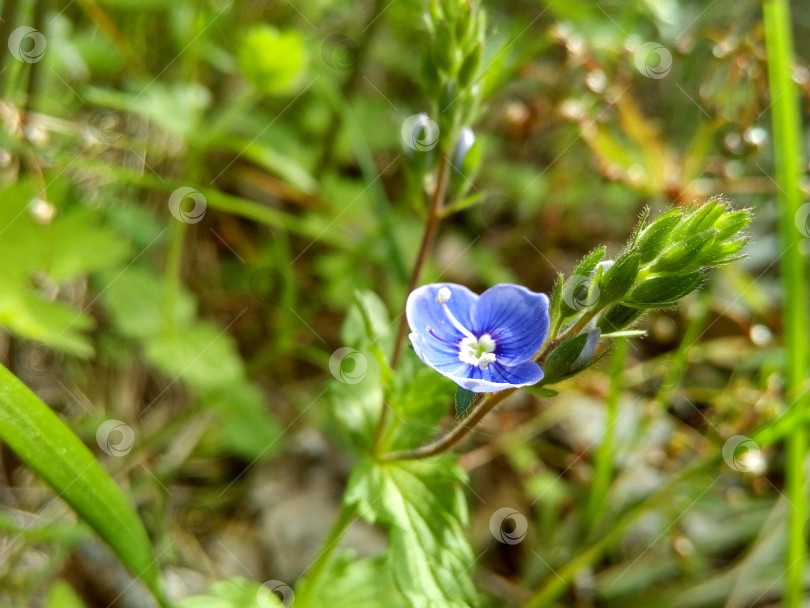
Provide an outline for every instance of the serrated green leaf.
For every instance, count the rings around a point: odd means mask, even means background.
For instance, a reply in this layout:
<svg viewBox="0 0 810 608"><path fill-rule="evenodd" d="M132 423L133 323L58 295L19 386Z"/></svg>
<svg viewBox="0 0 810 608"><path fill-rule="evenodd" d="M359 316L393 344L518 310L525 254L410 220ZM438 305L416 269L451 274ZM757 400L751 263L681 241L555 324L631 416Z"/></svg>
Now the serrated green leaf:
<svg viewBox="0 0 810 608"><path fill-rule="evenodd" d="M121 273L107 273L100 278L98 285L102 300L110 314L117 329L126 337L143 340L158 336L170 325L179 328L189 326L194 320L196 305L194 298L185 290L180 290L177 295L173 320L171 324L167 323L165 307L163 305L164 297L163 284L155 274L145 269L132 267Z"/></svg>
<svg viewBox="0 0 810 608"><path fill-rule="evenodd" d="M413 606L435 605L450 608L465 608L476 605L475 590L469 575L474 559L463 528L467 521L467 508L461 485L465 475L449 457L436 462L408 461L377 463L365 458L358 462L351 476L344 500L355 507L366 521L379 524L389 529L389 548L387 552L387 563L392 572L395 585Z"/></svg>
<svg viewBox="0 0 810 608"><path fill-rule="evenodd" d="M60 282L109 268L118 266L129 256L131 249L129 243L114 231L100 224L97 212L90 209L78 209L67 214L52 225L48 235L48 243L42 253L44 260L44 271L55 281Z"/></svg>
<svg viewBox="0 0 810 608"><path fill-rule="evenodd" d="M146 358L152 365L166 373L174 379L181 379L193 387L204 391L217 389L244 379L244 369L233 339L225 330L206 323L199 323L171 334L163 334L147 339L144 343L144 353Z"/></svg>
<svg viewBox="0 0 810 608"><path fill-rule="evenodd" d="M0 365L0 437L22 461L44 479L111 548L132 573L139 577L157 597L162 597L157 566L153 558L149 540L141 522L122 491L102 468L87 448L65 424L37 397L8 370Z"/></svg>
<svg viewBox="0 0 810 608"><path fill-rule="evenodd" d="M324 579L329 582L319 588L313 605L335 608L408 608L412 606L396 588L388 562L385 556L359 560L345 553L334 561Z"/></svg>

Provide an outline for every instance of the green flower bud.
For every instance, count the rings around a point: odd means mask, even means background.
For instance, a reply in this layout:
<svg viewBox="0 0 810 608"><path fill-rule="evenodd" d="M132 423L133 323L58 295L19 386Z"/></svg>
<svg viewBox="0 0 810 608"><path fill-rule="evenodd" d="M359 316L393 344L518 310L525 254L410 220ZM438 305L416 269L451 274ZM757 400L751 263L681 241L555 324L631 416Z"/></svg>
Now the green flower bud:
<svg viewBox="0 0 810 608"><path fill-rule="evenodd" d="M623 302L633 307L644 308L652 308L669 306L698 288L703 280L699 271L684 275L672 275L668 274L647 279L639 284Z"/></svg>

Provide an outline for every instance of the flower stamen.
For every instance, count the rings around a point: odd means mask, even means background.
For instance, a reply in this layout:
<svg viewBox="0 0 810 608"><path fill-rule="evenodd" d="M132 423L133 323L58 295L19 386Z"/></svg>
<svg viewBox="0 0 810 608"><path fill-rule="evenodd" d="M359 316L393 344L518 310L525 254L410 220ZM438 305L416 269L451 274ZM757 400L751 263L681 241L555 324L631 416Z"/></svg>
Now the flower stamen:
<svg viewBox="0 0 810 608"><path fill-rule="evenodd" d="M450 310L446 303L447 303L452 295L450 289L446 287L441 287L438 291L434 301L441 306L446 316L455 329L456 329L466 337L465 339L475 339L474 335L459 322Z"/></svg>
<svg viewBox="0 0 810 608"><path fill-rule="evenodd" d="M496 355L493 353L496 347L496 343L489 334L484 334L477 338L473 336L463 338L459 345L459 360L465 363L476 366L481 370L485 370L492 363L496 362Z"/></svg>

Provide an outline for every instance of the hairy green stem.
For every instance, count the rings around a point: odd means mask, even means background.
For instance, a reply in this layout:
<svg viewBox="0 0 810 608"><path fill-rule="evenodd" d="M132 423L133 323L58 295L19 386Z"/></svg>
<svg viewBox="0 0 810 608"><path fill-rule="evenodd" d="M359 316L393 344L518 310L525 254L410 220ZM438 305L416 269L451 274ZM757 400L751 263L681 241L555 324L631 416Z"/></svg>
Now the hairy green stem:
<svg viewBox="0 0 810 608"><path fill-rule="evenodd" d="M808 364L808 327L806 314L807 282L800 246L802 235L797 229L794 219L802 202L800 179L802 170L801 125L799 110L799 92L792 76L794 61L789 0L765 0L763 8L774 138L774 155L778 190L777 195L780 211L780 236L784 252L780 261L782 286L784 295L784 346L786 353L786 393L790 409L805 409L808 399L802 388ZM804 466L807 448L806 429L797 424L787 437L786 480L788 503L793 506L789 512L784 604L787 608L798 608L802 602L806 546L803 529L807 519L807 498L805 494Z"/></svg>
<svg viewBox="0 0 810 608"><path fill-rule="evenodd" d="M446 156L442 155L442 159L438 171L436 185L431 201L423 236L407 287L406 294L410 294L416 287L423 267L435 238L440 221L448 184L450 164ZM404 339L407 332L407 318L403 311L400 317L398 328L394 343L390 369L395 370L398 365L402 350ZM383 402L381 413L373 441L373 452L378 454L388 425L389 411L389 406Z"/></svg>

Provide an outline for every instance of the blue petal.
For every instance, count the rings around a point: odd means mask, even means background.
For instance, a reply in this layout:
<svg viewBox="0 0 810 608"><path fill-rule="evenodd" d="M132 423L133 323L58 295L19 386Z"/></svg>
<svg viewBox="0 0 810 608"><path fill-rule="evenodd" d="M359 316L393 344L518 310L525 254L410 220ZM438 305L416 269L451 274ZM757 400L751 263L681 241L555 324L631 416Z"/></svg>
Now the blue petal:
<svg viewBox="0 0 810 608"><path fill-rule="evenodd" d="M467 288L461 285L450 283L437 283L423 286L416 289L409 295L406 304L406 314L411 331L418 333L425 332L429 326L435 334L445 340L458 344L464 336L453 325L448 319L441 305L436 303L436 295L441 287L447 287L451 293L451 297L446 303L451 312L463 327L470 330L472 325L470 314L471 309L479 297Z"/></svg>
<svg viewBox="0 0 810 608"><path fill-rule="evenodd" d="M479 336L487 332L496 342L495 354L501 364L514 365L530 359L538 350L547 337L549 329L549 300L545 294L535 293L520 285L508 284L498 284L483 292L472 309L473 333Z"/></svg>
<svg viewBox="0 0 810 608"><path fill-rule="evenodd" d="M506 389L535 384L543 378L543 371L537 363L528 361L512 366L502 364L496 361L484 370L460 361L458 357L458 350L436 339L429 334L423 332L419 333L413 332L410 337L416 353L422 361L440 373L450 378L462 387L475 392L494 392Z"/></svg>
<svg viewBox="0 0 810 608"><path fill-rule="evenodd" d="M465 365L464 374L455 375L445 374L465 389L478 393L487 392L495 392L511 388L533 385L540 381L543 377L543 372L539 365L531 360L513 366L501 364L497 362L490 364L484 371L475 366Z"/></svg>
<svg viewBox="0 0 810 608"><path fill-rule="evenodd" d="M444 374L449 375L445 372L455 373L459 373L464 367L471 367L459 360L459 349L453 345L440 341L430 334L426 332L412 332L409 336L417 355L423 362Z"/></svg>

